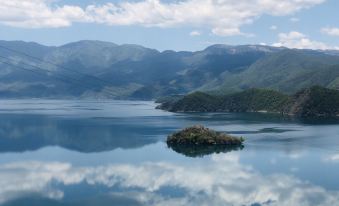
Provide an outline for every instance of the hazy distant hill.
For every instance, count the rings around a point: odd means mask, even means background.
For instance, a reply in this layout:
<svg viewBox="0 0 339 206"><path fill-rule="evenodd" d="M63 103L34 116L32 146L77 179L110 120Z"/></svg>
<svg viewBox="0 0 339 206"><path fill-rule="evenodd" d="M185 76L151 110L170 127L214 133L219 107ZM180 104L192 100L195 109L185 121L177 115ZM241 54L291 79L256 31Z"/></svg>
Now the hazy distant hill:
<svg viewBox="0 0 339 206"><path fill-rule="evenodd" d="M77 98L81 97L100 98L133 99L149 99L174 94L183 94L198 90L232 92L254 87L261 88L270 88L290 93L314 85L320 85L328 87L339 87L339 57L337 51L326 51L294 50L256 45L233 46L221 45L213 45L201 51L193 52L158 51L137 45L117 45L109 42L93 41L84 41L76 42L57 47L49 47L37 44L18 41L0 41L0 98L50 97L57 98Z"/></svg>
<svg viewBox="0 0 339 206"><path fill-rule="evenodd" d="M326 87L339 88L339 57L335 55L327 55L321 52L305 50L298 50L284 49L284 50L265 56L253 64L247 69L237 74L231 74L228 72L223 73L218 80L205 85L205 90L220 89L224 91L235 90L241 90L251 88L268 88L289 93L293 93L303 88L306 88L315 85L320 85Z"/></svg>

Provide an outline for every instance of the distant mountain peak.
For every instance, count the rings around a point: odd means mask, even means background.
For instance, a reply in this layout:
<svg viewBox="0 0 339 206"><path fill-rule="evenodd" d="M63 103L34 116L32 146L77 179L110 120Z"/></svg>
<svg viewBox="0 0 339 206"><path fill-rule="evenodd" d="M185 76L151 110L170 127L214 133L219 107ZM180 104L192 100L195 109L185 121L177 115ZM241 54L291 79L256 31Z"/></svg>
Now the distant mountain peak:
<svg viewBox="0 0 339 206"><path fill-rule="evenodd" d="M117 44L110 42L101 41L95 40L82 40L80 41L74 42L63 45L60 47L69 48L79 47L90 46L95 46L110 47L114 47L118 46Z"/></svg>
<svg viewBox="0 0 339 206"><path fill-rule="evenodd" d="M279 51L283 49L285 49L284 48L268 46L264 45L233 45L235 46L229 45L220 44L216 44L206 48L204 51L215 52L222 51L226 52L230 54L235 54L247 52L262 52L269 53Z"/></svg>

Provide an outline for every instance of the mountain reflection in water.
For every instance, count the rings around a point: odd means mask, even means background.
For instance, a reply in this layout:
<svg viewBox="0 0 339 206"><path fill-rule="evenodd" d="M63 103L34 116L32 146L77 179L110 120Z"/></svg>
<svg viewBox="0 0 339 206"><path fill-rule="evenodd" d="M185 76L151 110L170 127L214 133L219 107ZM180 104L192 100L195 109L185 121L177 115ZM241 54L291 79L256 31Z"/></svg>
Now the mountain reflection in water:
<svg viewBox="0 0 339 206"><path fill-rule="evenodd" d="M97 152L108 151L119 148L136 148L158 141L157 135L161 132L160 128L156 128L145 125L141 125L135 124L127 118L93 119L76 119L54 118L38 115L7 115L0 116L0 152L18 151L19 152L39 149L48 146L57 146L81 152ZM167 128L161 128L164 130Z"/></svg>

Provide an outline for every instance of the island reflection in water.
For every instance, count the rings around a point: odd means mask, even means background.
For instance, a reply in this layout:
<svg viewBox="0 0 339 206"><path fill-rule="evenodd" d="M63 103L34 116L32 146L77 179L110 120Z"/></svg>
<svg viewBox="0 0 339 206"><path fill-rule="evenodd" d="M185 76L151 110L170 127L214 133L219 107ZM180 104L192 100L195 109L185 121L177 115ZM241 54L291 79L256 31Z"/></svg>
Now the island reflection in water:
<svg viewBox="0 0 339 206"><path fill-rule="evenodd" d="M55 101L50 100L42 101L31 100L26 104L14 100L1 103L0 133L0 205L165 205L336 205L339 201L339 173L339 127L335 124L326 122L311 124L267 115L243 114L174 114L153 110L154 104L147 102L115 102ZM167 147L165 140L167 135L183 127L202 123L216 130L228 132L246 137L245 148L233 151L222 150L176 149L178 153ZM192 158L188 156L198 156L202 158Z"/></svg>
<svg viewBox="0 0 339 206"><path fill-rule="evenodd" d="M171 145L167 143L168 148L170 148L174 151L180 154L182 154L188 157L194 157L192 158L199 157L203 157L208 155L215 154L226 153L234 151L242 150L244 147L243 145Z"/></svg>

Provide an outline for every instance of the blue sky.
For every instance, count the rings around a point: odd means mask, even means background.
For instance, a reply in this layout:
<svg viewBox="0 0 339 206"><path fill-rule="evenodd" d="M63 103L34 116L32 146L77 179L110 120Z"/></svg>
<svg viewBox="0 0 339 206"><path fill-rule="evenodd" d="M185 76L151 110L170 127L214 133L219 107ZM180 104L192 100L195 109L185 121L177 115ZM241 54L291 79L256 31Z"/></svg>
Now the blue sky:
<svg viewBox="0 0 339 206"><path fill-rule="evenodd" d="M120 44L138 44L160 50L200 50L212 44L263 44L296 48L323 49L339 49L339 23L338 19L339 1L335 0L204 0L130 0L126 1L112 0L1 0L0 5L0 40L17 40L32 41L47 45L60 45L79 40L97 40L108 41Z"/></svg>

